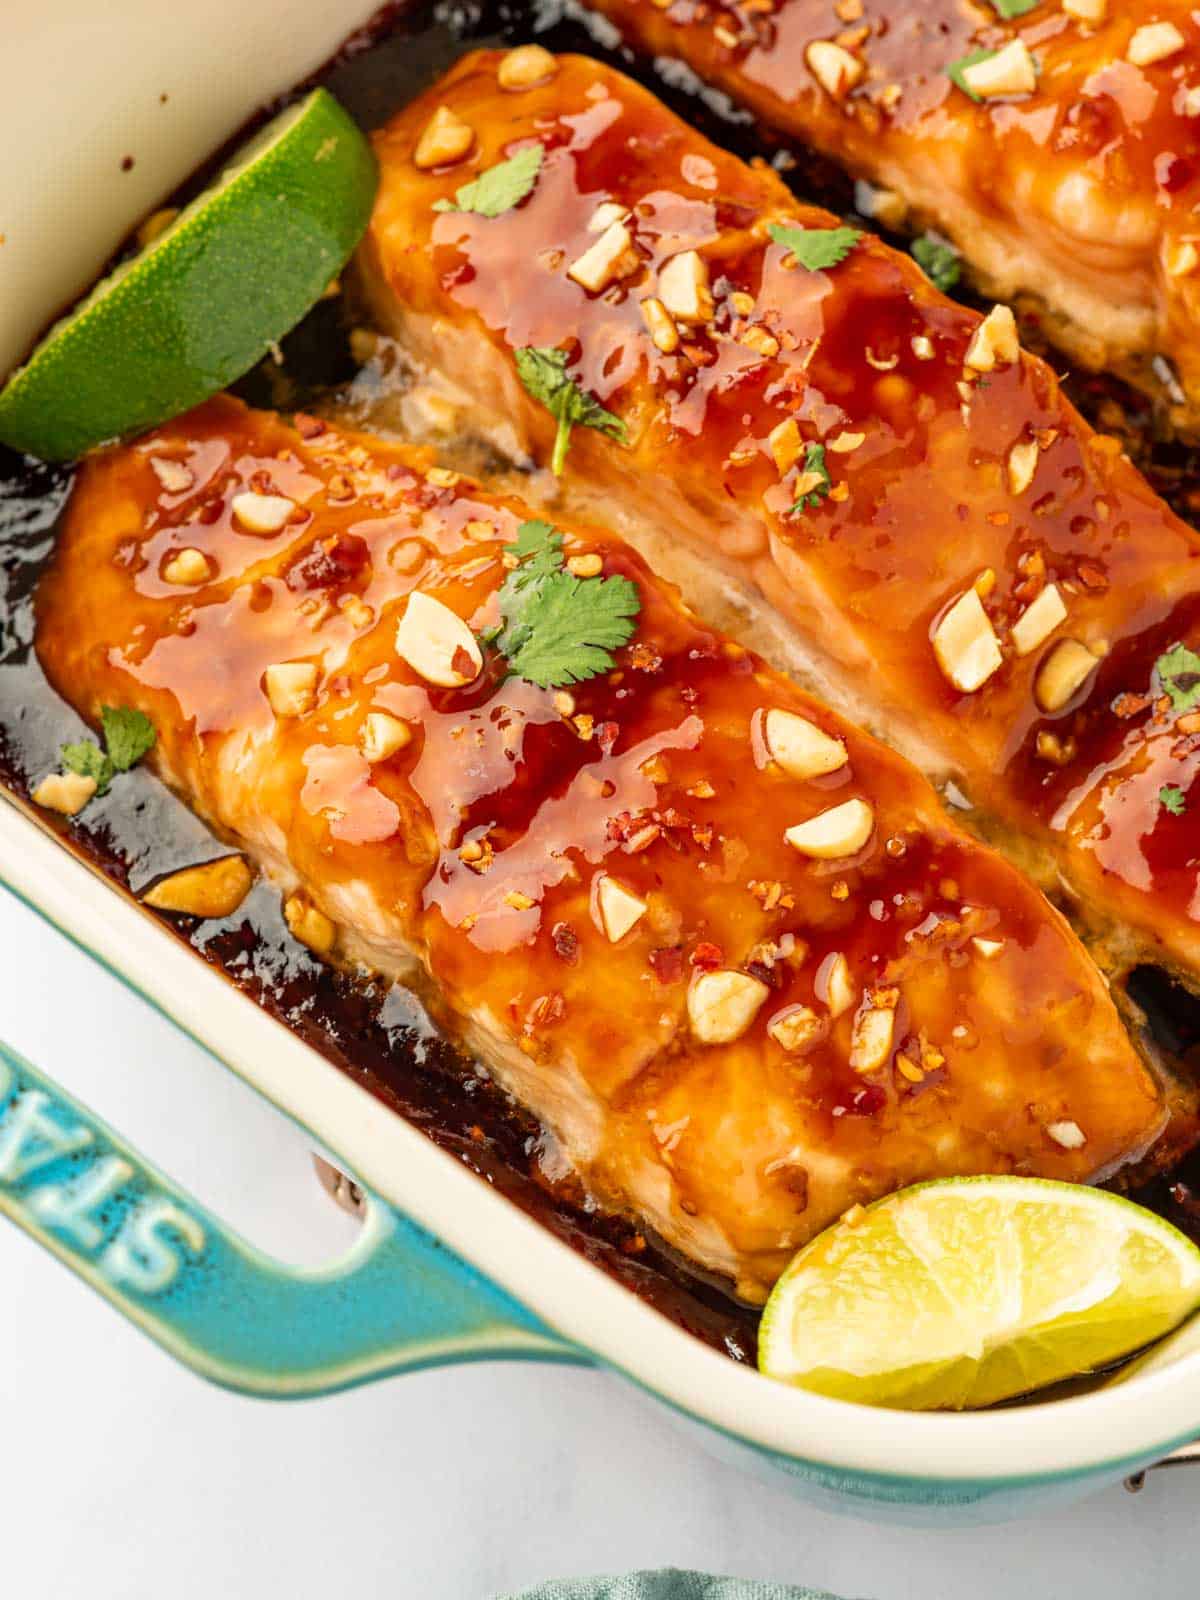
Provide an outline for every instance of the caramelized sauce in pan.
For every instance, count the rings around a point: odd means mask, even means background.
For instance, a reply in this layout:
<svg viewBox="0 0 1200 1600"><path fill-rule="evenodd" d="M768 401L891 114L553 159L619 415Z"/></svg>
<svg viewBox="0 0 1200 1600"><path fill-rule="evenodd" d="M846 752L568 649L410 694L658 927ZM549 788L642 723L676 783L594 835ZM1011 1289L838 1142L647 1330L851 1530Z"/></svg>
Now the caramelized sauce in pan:
<svg viewBox="0 0 1200 1600"><path fill-rule="evenodd" d="M439 1036L418 1000L400 989L335 973L312 958L286 933L275 892L260 884L233 917L216 923L179 919L163 923L269 1011L498 1190L679 1325L739 1361L754 1361L757 1316L626 1222L597 1213L556 1162L536 1123L507 1100L475 1065ZM509 5L486 0L479 4L390 6L318 76L366 127L373 128L443 71L468 47L537 37L551 49L597 53L641 77L703 132L745 157L766 156L803 196L854 217L854 186L818 157L759 139L746 119L675 66L663 77L614 48L605 23L585 24L568 4ZM0 781L21 798L56 761L59 745L82 734L79 719L48 687L32 651L32 597L71 478L70 470L24 461L0 449ZM61 832L71 848L124 889L136 894L150 880L194 859L206 833L199 822L146 772L136 771ZM238 386L245 398L260 405L315 405L355 373L341 301L325 301L284 342L282 364L266 363ZM1200 513L1200 455L1155 439L1142 404L1110 379L1071 380L1072 398L1101 426L1121 433L1155 486L1185 516ZM1176 1049L1200 1042L1200 1004L1185 999L1160 973L1145 971L1133 987L1155 1030ZM1140 1196L1200 1240L1200 1158Z"/></svg>

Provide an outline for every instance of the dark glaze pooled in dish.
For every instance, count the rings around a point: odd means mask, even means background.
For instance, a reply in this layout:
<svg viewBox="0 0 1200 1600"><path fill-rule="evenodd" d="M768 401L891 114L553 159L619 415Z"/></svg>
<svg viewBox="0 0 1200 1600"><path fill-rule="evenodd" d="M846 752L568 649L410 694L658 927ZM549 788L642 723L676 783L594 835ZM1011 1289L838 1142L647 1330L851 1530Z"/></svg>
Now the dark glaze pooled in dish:
<svg viewBox="0 0 1200 1600"><path fill-rule="evenodd" d="M89 717L105 704L138 706L154 720L156 769L217 831L256 860L285 889L292 926L325 956L431 980L441 1010L504 1085L543 1120L603 1204L641 1217L678 1248L759 1298L798 1246L853 1203L935 1174L1004 1171L1084 1181L1147 1153L1166 1161L1182 1136L1132 1044L1095 969L1063 921L1010 865L952 825L914 769L696 619L625 544L590 527L566 527L566 554L636 582L642 605L636 633L611 672L563 694L508 676L490 651L476 675L465 651L451 653L463 685L435 688L414 666L431 634L397 647L406 620L436 604L480 630L494 620L506 549L527 510L427 464L421 453L300 417L297 428L223 398L127 447L101 452L82 466L38 604L38 654L54 686ZM819 859L785 842L784 831L854 800L869 824L853 855ZM783 735L814 729L844 745L845 761L801 779ZM365 742L370 715L406 732L385 756ZM170 581L180 551L197 552L206 574L194 582ZM270 674L281 664L313 668L303 685Z"/></svg>
<svg viewBox="0 0 1200 1600"><path fill-rule="evenodd" d="M1200 645L1200 540L1154 496L1111 438L1092 432L1065 399L1049 366L1019 351L1010 315L999 308L985 320L936 292L911 260L867 237L830 270L806 270L768 231L772 223L828 230L838 219L798 203L765 166L750 167L699 137L641 87L591 60L562 56L523 89L500 86L501 53L472 54L376 136L383 185L358 262L376 316L416 358L456 387L511 448L547 461L555 421L517 382L513 351L526 345L562 348L571 377L627 425L627 445L585 426L574 429L564 479L573 495L602 493L657 550L688 544L786 618L810 682L914 758L934 780L955 779L975 809L966 816L1054 890L1064 886L1114 976L1141 960L1164 964L1195 986L1200 963L1200 707L1188 711L1161 690L1154 664L1177 641ZM535 139L547 150L534 190L514 208L494 217L433 210L472 177ZM699 259L707 300L696 318L647 321L646 302L664 303L668 268L690 251ZM466 155L432 171L414 163L416 145L440 106L471 131ZM586 287L569 275L612 217L624 217L630 250L600 287ZM791 514L811 485L806 447L821 443L831 484Z"/></svg>
<svg viewBox="0 0 1200 1600"><path fill-rule="evenodd" d="M1200 20L1188 0L1163 0L1150 7L1110 0L1044 0L1010 21L984 0L588 0L618 25L629 42L656 56L677 57L774 128L810 143L882 187L881 219L937 228L960 249L983 288L996 297L1036 296L1044 330L1084 365L1115 368L1172 401L1175 418L1194 431L1200 417ZM946 69L975 53L1006 51L977 102L956 86ZM1152 365L1162 355L1174 365L1182 389L1175 394Z"/></svg>

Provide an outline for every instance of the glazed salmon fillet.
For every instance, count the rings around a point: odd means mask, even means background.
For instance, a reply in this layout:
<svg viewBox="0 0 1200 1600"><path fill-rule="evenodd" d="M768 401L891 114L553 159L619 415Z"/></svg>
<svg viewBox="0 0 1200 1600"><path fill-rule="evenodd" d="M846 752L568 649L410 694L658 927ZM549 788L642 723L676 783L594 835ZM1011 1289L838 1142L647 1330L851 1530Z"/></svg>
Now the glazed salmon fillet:
<svg viewBox="0 0 1200 1600"><path fill-rule="evenodd" d="M638 47L659 56L678 57L773 128L816 147L880 188L875 210L888 224L935 228L958 248L984 292L1003 299L1030 297L1044 331L1084 365L1113 368L1168 401L1177 421L1194 431L1200 417L1200 20L1186 0L1160 0L1149 6L1106 0L1052 0L1006 7L947 0L590 0Z"/></svg>
<svg viewBox="0 0 1200 1600"><path fill-rule="evenodd" d="M53 684L90 719L105 705L137 707L154 722L156 771L215 831L280 885L289 926L320 955L426 985L441 1018L547 1128L592 1193L759 1299L796 1248L852 1204L937 1174L1013 1172L1092 1181L1168 1152L1181 1126L1120 1020L1103 981L1063 919L1011 865L957 827L914 768L696 618L625 543L593 527L560 524L561 558L580 584L628 580L639 603L631 637L599 675L563 688L522 679L484 636L495 623L530 513L412 450L301 416L296 426L221 398L127 447L105 450L83 464L38 601L37 651Z"/></svg>
<svg viewBox="0 0 1200 1600"><path fill-rule="evenodd" d="M1200 979L1200 540L1151 492L1112 438L1094 433L1064 398L1051 368L1020 350L1011 313L999 306L984 319L940 295L911 260L876 240L838 231L835 217L798 203L766 167L751 168L698 136L643 89L599 63L538 52L517 87L501 53L473 53L375 137L383 181L358 265L375 321L513 455L550 463L563 406L574 419L560 481L573 505L599 505L669 574L672 550L687 549L737 596L759 603L745 636L758 645L776 621L789 671L917 762L977 832L997 843L1072 910L1114 980L1140 961L1163 964L1195 988ZM462 207L455 197L477 178L536 145L541 165L522 193L493 215Z"/></svg>

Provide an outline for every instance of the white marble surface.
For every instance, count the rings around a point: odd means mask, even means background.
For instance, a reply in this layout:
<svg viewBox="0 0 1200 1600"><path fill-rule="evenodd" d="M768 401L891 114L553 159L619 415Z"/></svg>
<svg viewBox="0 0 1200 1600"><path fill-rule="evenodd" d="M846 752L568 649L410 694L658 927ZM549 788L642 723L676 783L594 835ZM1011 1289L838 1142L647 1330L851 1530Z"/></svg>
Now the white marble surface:
<svg viewBox="0 0 1200 1600"><path fill-rule="evenodd" d="M485 1600L546 1577L671 1563L807 1583L874 1600L1048 1600L1068 1596L1174 1599L1195 1593L1200 1483L1186 1471L1158 1478L1137 1499L1115 1489L1074 1510L1012 1527L938 1534L868 1526L818 1513L697 1454L633 1392L607 1376L563 1369L492 1365L412 1376L331 1399L279 1406L237 1398L203 1385L170 1361L25 1237L0 1219L0 1594L40 1600L306 1600L325 1595L374 1600ZM352 1227L318 1192L301 1137L204 1054L1 891L2 1037L54 1074L260 1243L298 1261L334 1255Z"/></svg>

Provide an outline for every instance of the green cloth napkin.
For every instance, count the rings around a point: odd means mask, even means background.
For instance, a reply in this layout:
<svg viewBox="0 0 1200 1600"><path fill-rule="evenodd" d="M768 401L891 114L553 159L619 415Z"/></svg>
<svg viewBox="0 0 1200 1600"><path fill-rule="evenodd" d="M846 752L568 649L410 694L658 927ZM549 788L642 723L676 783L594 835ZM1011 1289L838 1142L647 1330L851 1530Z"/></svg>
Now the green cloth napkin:
<svg viewBox="0 0 1200 1600"><path fill-rule="evenodd" d="M836 1600L824 1591L710 1575L675 1569L665 1569L624 1575L581 1579L550 1580L518 1596L510 1596L507 1600Z"/></svg>

